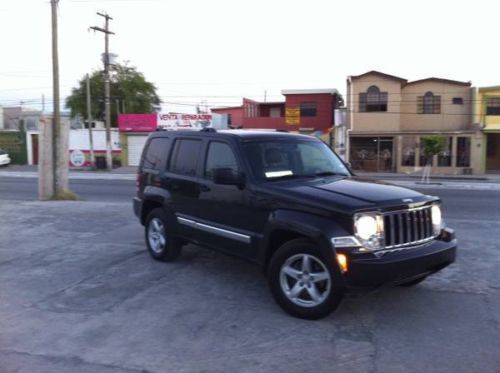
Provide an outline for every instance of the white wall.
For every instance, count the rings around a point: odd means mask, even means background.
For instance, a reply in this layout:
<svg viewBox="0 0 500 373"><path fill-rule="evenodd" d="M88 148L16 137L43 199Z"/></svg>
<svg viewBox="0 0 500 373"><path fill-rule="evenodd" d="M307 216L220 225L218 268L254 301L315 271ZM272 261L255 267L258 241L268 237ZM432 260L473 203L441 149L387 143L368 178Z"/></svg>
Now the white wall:
<svg viewBox="0 0 500 373"><path fill-rule="evenodd" d="M75 129L70 131L69 148L71 150L79 149L80 150L90 150L89 132L88 129ZM106 151L106 131L103 129L92 129L94 151ZM117 151L121 150L119 139L119 133L117 129L111 129L111 136L112 150Z"/></svg>
<svg viewBox="0 0 500 373"><path fill-rule="evenodd" d="M69 151L77 149L84 151L90 150L89 139L89 133L88 129L71 129L69 132ZM106 131L102 129L95 129L92 131L93 139L94 151L106 151ZM33 165L32 145L31 136L33 134L39 135L39 131L27 131L26 134L28 164ZM112 151L121 151L119 139L119 133L118 129L111 129L111 135Z"/></svg>

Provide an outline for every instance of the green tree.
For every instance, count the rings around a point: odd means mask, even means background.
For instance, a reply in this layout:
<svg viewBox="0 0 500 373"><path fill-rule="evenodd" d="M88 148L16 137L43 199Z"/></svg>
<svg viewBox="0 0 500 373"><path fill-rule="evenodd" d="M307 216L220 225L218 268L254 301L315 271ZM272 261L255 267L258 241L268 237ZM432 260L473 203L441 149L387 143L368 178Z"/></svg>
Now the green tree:
<svg viewBox="0 0 500 373"><path fill-rule="evenodd" d="M422 137L423 149L424 154L427 160L427 163L430 164L433 156L438 154L446 149L446 138L440 135L431 135Z"/></svg>
<svg viewBox="0 0 500 373"><path fill-rule="evenodd" d="M429 182L430 176L432 169L432 160L433 156L438 154L446 149L447 145L447 141L446 138L440 135L429 135L421 138L423 155L425 156L426 160L426 165L424 169L422 178L422 182L427 183Z"/></svg>
<svg viewBox="0 0 500 373"><path fill-rule="evenodd" d="M160 104L160 100L156 92L156 88L154 84L146 80L143 74L138 71L135 67L131 67L126 64L118 64L111 67L110 97L111 115L111 126L117 126L117 113L127 112L128 113L149 113L154 112L156 107ZM104 106L104 75L102 70L92 72L90 76L91 103L92 115L93 119L104 120L105 115ZM71 111L72 116L80 115L86 119L86 75L79 82L77 87L73 88L71 94L66 100L66 105Z"/></svg>

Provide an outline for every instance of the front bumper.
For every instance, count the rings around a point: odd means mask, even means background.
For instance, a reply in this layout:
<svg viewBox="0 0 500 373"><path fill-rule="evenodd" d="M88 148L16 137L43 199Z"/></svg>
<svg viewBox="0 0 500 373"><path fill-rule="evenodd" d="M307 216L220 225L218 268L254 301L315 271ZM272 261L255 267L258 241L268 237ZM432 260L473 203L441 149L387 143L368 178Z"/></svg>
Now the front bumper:
<svg viewBox="0 0 500 373"><path fill-rule="evenodd" d="M389 252L377 258L373 255L349 255L349 269L344 275L346 281L348 286L377 286L386 283L395 283L402 282L406 279L410 279L428 275L440 270L454 262L456 255L457 241L454 236L453 232L446 232L445 239L437 239L425 245L421 246L393 252Z"/></svg>

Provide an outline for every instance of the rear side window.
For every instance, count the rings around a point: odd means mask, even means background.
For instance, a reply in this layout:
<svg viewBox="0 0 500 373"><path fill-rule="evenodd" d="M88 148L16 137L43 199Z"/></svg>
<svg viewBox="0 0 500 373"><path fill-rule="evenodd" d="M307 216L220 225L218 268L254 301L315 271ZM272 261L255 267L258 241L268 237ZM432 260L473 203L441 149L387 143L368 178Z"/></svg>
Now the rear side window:
<svg viewBox="0 0 500 373"><path fill-rule="evenodd" d="M171 172L183 175L191 176L195 176L200 152L201 148L201 141L193 139L179 139L175 141L172 158L171 159L169 168Z"/></svg>
<svg viewBox="0 0 500 373"><path fill-rule="evenodd" d="M160 170L161 166L162 160L166 159L168 152L170 148L170 143L168 138L153 138L149 143L145 153L142 165L144 169Z"/></svg>
<svg viewBox="0 0 500 373"><path fill-rule="evenodd" d="M214 169L218 168L222 168L231 169L234 174L238 174L238 164L235 156L230 146L224 143L216 142L210 142L209 148L206 161L205 170L205 177L208 179L213 179L213 173Z"/></svg>

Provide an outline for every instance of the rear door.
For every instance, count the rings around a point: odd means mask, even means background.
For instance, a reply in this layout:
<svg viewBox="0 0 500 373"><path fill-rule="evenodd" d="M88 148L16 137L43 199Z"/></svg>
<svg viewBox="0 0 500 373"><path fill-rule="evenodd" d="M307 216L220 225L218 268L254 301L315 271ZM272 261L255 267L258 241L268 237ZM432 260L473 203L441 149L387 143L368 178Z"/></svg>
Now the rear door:
<svg viewBox="0 0 500 373"><path fill-rule="evenodd" d="M164 175L162 179L162 186L167 189L171 196L171 206L177 217L178 223L181 223L198 214L199 208L197 204L199 193L199 187L198 183L200 168L201 153L203 142L201 138L191 137L177 137L174 142L168 165L168 170ZM191 239L196 232L193 226L188 224L178 224L179 233L183 236Z"/></svg>

